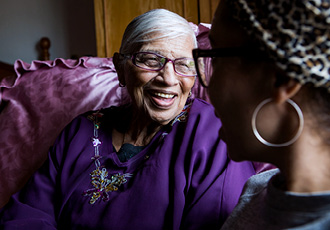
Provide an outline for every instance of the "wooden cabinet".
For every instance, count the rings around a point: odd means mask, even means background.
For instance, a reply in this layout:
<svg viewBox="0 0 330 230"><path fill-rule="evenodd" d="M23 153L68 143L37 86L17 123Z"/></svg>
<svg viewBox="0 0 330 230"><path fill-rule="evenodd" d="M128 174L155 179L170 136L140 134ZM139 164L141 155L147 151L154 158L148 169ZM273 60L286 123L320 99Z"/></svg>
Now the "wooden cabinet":
<svg viewBox="0 0 330 230"><path fill-rule="evenodd" d="M190 22L197 24L201 22L207 23L211 23L214 12L220 0L94 0L95 19L96 29L97 51L98 57L112 57L114 52L118 51L121 43L121 39L125 29L129 22L135 17L149 10L157 8L164 8L173 11L186 18Z"/></svg>

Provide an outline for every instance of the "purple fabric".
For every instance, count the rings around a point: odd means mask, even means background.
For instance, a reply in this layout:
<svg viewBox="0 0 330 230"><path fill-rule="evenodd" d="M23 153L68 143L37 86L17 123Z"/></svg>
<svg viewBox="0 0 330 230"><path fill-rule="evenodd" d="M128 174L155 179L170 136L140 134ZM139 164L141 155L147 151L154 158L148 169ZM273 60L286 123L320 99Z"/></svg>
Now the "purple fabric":
<svg viewBox="0 0 330 230"><path fill-rule="evenodd" d="M93 188L89 174L95 169L95 165L91 158L94 154L94 148L91 141L93 134L93 123L82 115L75 119L60 135L50 153L48 161L33 177L24 190L14 195L1 214L0 222L3 229L40 229L132 229L136 230L161 229L218 229L236 204L244 184L249 177L255 173L254 165L250 162L235 163L227 157L225 144L219 137L218 132L221 126L220 120L215 117L213 107L202 100L195 99L189 112L187 121L176 122L170 130L166 129L161 130L144 150L127 162L121 163L113 150L111 136L111 127L102 126L99 130L101 165L105 165L110 175L118 172L125 173L133 173L132 177L116 191L109 193L110 200L105 202L99 199L94 205L89 204L89 197L81 194L87 189ZM116 123L114 119L109 123Z"/></svg>
<svg viewBox="0 0 330 230"><path fill-rule="evenodd" d="M211 49L211 45L208 37L209 31L211 27L211 24L201 23L201 24L193 26L196 36L198 44L198 48L203 49ZM191 91L193 96L197 98L200 98L208 102L210 102L210 100L206 89L201 85L197 79L196 80L198 81L196 81L194 86ZM206 68L211 68L210 66Z"/></svg>
<svg viewBox="0 0 330 230"><path fill-rule="evenodd" d="M63 128L76 116L87 111L103 108L113 105L118 105L128 101L126 94L118 85L117 75L111 59L103 58L91 58L85 57L78 60L69 60L57 59L53 61L33 61L31 65L19 60L15 62L15 69L18 75L3 79L0 84L1 88L0 95L1 100L0 127L0 207L4 204L11 194L17 191L45 160L47 156L47 151Z"/></svg>

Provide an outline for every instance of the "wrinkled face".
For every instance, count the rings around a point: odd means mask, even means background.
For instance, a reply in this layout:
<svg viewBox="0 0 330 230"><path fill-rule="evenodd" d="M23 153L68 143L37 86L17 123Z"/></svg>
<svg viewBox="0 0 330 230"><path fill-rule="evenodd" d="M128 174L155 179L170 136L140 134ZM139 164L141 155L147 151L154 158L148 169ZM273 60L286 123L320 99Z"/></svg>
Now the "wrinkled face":
<svg viewBox="0 0 330 230"><path fill-rule="evenodd" d="M177 74L174 70L172 62L168 62L162 70L158 71L148 71L135 66L130 59L126 63L124 75L126 86L132 100L132 104L139 114L150 117L150 119L163 125L167 124L181 112L186 102L190 91L194 84L195 77L185 77ZM194 43L192 37L184 37L183 36L173 39L162 39L148 43L143 45L139 51L151 52L156 53L173 60L177 58L187 57L192 58L192 50L194 47Z"/></svg>
<svg viewBox="0 0 330 230"><path fill-rule="evenodd" d="M217 116L222 120L223 126L220 132L221 137L226 141L228 148L228 152L231 158L238 161L249 159L254 159L253 153L258 151L255 146L259 147L260 145L253 134L251 126L251 120L253 112L258 103L268 97L267 93L269 89L265 80L265 69L262 63L249 61L241 57L219 57L213 59L213 74L210 82L209 91L210 99L216 110ZM243 47L251 45L245 32L236 22L232 20L224 3L222 0L213 20L209 37L211 42L212 48Z"/></svg>

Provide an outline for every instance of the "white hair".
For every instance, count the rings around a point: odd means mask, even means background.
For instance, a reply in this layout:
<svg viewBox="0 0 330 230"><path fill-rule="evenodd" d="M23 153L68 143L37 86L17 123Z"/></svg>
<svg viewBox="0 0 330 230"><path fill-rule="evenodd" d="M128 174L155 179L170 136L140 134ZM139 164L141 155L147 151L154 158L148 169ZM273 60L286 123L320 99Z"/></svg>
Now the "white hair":
<svg viewBox="0 0 330 230"><path fill-rule="evenodd" d="M127 54L131 54L137 51L143 44L147 42L151 42L155 40L166 38L174 38L182 36L191 36L194 42L195 47L197 48L197 40L194 32L188 21L179 15L165 9L155 9L147 12L135 18L130 22L125 31L123 37L120 49L120 53Z"/></svg>

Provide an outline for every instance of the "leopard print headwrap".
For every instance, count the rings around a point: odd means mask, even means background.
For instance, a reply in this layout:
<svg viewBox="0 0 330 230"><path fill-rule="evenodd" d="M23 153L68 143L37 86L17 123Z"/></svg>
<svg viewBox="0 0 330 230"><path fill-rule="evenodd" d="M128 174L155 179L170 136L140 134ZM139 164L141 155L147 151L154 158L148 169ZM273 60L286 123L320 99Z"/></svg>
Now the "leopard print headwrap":
<svg viewBox="0 0 330 230"><path fill-rule="evenodd" d="M285 71L289 77L296 79L302 84L313 83L315 87L325 87L330 92L330 0L227 0L233 11L233 15L247 31L253 37L259 42L264 50L275 60L278 67Z"/></svg>

